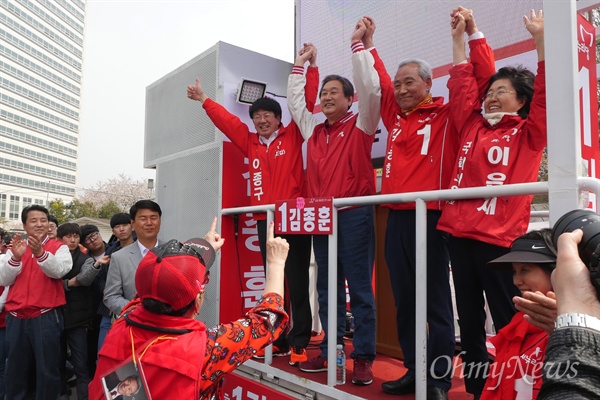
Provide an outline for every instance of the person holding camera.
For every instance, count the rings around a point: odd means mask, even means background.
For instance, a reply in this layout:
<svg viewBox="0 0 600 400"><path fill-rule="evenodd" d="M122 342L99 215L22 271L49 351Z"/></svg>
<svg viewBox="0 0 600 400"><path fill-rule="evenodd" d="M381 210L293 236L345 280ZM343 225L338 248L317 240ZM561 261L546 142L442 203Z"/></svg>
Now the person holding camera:
<svg viewBox="0 0 600 400"><path fill-rule="evenodd" d="M558 317L555 326L555 331L551 334L548 342L544 367L544 382L537 400L570 399L574 398L585 399L596 399L600 397L600 307L597 291L590 278L590 272L578 254L578 244L583 241L583 231L579 229L563 234L558 238L557 266L552 275L552 282L555 293Z"/></svg>

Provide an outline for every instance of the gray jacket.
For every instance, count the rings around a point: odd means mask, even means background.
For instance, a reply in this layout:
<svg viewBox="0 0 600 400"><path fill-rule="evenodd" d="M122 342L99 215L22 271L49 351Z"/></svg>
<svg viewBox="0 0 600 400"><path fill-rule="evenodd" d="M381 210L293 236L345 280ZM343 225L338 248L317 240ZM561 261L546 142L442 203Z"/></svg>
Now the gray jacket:
<svg viewBox="0 0 600 400"><path fill-rule="evenodd" d="M136 241L111 255L110 266L108 272L104 294L103 302L113 314L118 315L126 304L135 297L136 292L135 283L135 274L139 263L142 257L137 240ZM157 244L163 244L160 240Z"/></svg>

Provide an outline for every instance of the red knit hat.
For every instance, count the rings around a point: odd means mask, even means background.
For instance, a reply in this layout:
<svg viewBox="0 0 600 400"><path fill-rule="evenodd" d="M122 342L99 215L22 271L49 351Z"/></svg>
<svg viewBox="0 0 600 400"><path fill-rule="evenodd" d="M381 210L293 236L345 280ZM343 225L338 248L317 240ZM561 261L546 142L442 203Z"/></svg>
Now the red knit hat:
<svg viewBox="0 0 600 400"><path fill-rule="evenodd" d="M143 300L149 298L168 304L175 310L179 310L191 303L204 288L205 278L214 258L214 251L208 242L203 240L204 244L194 243L181 243L176 240L172 240L167 243L154 248L140 261L135 278L135 284L139 297Z"/></svg>

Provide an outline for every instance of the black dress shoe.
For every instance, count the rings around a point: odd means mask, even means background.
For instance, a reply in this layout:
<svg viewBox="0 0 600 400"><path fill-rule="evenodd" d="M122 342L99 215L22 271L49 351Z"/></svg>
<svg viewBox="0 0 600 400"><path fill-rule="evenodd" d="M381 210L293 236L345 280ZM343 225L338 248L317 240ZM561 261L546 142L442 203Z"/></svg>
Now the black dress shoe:
<svg viewBox="0 0 600 400"><path fill-rule="evenodd" d="M383 392L394 395L401 395L415 392L415 377L406 374L397 380L384 382L382 385Z"/></svg>
<svg viewBox="0 0 600 400"><path fill-rule="evenodd" d="M427 399L430 400L446 400L448 399L446 391L436 386L428 386L427 389Z"/></svg>

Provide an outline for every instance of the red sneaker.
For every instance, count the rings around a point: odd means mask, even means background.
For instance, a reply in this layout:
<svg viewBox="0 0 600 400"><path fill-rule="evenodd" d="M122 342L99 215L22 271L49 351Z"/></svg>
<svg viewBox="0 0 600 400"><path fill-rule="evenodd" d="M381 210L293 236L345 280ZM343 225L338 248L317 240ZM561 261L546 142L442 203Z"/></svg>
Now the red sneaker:
<svg viewBox="0 0 600 400"><path fill-rule="evenodd" d="M307 361L308 359L305 348L299 347L293 347L292 350L290 357L289 364L294 366L298 366L299 364Z"/></svg>
<svg viewBox="0 0 600 400"><path fill-rule="evenodd" d="M299 370L306 372L318 372L327 371L327 358L320 356L309 360L299 363Z"/></svg>
<svg viewBox="0 0 600 400"><path fill-rule="evenodd" d="M352 383L356 385L367 385L371 384L373 380L372 365L373 363L367 360L361 359L354 359L354 371L352 377Z"/></svg>

